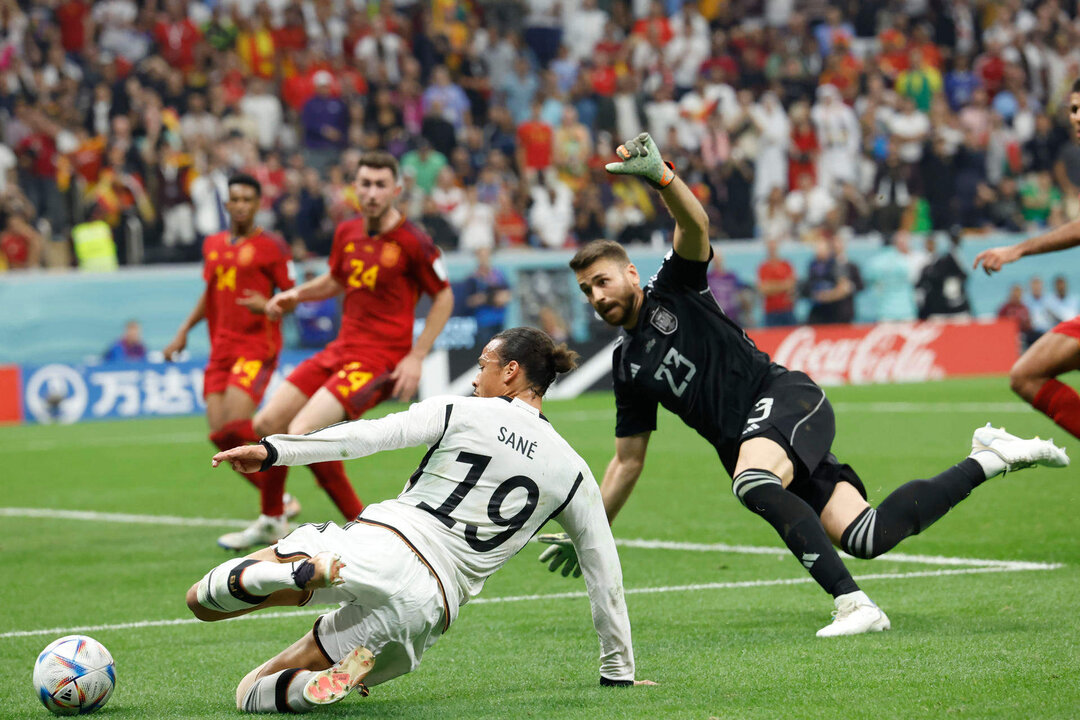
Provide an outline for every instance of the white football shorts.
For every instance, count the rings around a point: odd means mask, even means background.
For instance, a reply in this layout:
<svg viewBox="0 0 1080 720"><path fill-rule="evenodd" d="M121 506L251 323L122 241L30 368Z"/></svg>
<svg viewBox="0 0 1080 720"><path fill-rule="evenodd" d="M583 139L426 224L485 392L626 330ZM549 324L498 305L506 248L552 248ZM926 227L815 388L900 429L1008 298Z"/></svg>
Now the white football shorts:
<svg viewBox="0 0 1080 720"><path fill-rule="evenodd" d="M345 564L341 576L345 583L336 587L316 590L309 605L341 603L340 608L319 617L314 626L315 639L329 660L336 662L360 645L374 653L376 665L363 681L370 687L410 672L419 665L423 652L434 644L443 632L446 614L441 588L434 574L411 547L390 529L361 522L352 523L344 528L330 523L301 525L278 542L275 549L278 556L284 558L330 551L340 555Z"/></svg>

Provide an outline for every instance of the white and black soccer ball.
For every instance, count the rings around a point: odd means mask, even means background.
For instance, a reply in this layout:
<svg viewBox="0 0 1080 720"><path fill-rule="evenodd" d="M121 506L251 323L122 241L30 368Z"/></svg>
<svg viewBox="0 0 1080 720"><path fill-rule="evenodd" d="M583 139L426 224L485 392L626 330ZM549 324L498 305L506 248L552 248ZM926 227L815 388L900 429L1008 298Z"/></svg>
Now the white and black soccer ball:
<svg viewBox="0 0 1080 720"><path fill-rule="evenodd" d="M33 681L36 694L47 709L58 715L72 715L92 713L104 705L111 695L115 685L115 665L112 657L104 646L90 637L79 635L69 635L53 641L39 655L34 666Z"/></svg>

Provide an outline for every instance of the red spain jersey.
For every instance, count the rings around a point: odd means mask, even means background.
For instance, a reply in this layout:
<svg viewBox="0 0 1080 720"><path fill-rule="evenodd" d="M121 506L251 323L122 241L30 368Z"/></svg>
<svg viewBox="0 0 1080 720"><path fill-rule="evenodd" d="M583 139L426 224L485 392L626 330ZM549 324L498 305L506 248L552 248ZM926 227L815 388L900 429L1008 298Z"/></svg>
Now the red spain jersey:
<svg viewBox="0 0 1080 720"><path fill-rule="evenodd" d="M270 299L277 290L289 290L294 284L290 270L290 252L281 239L260 229L250 236L234 243L232 234L226 231L207 237L203 245L203 276L206 283L206 315L211 341L211 356L244 354L260 358L276 358L282 344L280 323L271 321L265 315L255 313L236 302L250 289Z"/></svg>
<svg viewBox="0 0 1080 720"><path fill-rule="evenodd" d="M340 222L335 233L329 260L330 273L345 289L341 329L337 339L330 345L352 348L365 348L375 345L392 352L405 353L412 347L415 306L421 292L433 295L448 286L440 252L428 235L404 218L392 229L379 235L368 236L363 217Z"/></svg>

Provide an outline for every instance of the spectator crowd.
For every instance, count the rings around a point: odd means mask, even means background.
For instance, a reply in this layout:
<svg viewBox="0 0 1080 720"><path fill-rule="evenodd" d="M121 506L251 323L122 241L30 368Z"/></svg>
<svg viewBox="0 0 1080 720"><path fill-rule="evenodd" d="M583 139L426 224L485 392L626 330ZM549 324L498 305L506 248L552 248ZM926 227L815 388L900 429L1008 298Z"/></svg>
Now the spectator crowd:
<svg viewBox="0 0 1080 720"><path fill-rule="evenodd" d="M928 263L918 269L907 234L949 229L1018 231L1045 227L1080 214L1080 149L1069 141L1066 107L1072 83L1080 74L1080 24L1076 4L1050 0L700 0L434 0L416 3L400 0L141 0L0 0L0 264L8 268L90 266L198 260L201 238L225 228L226 180L233 171L249 171L264 185L259 224L284 236L298 258L327 254L334 224L358 211L351 177L360 151L385 147L401 160L404 208L446 249L565 248L602 236L633 244L664 236L670 222L654 194L635 180L610 176L602 169L618 142L648 130L706 207L715 239L768 239L770 268L752 289L714 268L714 289L737 318L747 313L747 291L761 291L768 323L790 322L793 296L811 298L811 321L849 315L852 293L869 286L884 318L919 314L920 303L892 291L903 276L915 290ZM843 257L844 238L868 232L886 239L881 256L860 272ZM797 281L785 272L777 248L797 240L814 246L816 259ZM495 273L482 266L467 297L500 308L505 300Z"/></svg>

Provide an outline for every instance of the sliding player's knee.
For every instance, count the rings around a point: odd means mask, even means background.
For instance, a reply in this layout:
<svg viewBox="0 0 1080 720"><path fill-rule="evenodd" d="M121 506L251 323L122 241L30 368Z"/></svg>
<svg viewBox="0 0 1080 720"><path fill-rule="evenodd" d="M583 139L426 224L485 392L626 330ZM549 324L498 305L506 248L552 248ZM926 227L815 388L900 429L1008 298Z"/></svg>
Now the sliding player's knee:
<svg viewBox="0 0 1080 720"><path fill-rule="evenodd" d="M885 528L886 523L879 520L877 509L868 507L854 519L842 533L839 545L843 551L854 557L862 559L873 559L895 546L897 540L889 538Z"/></svg>
<svg viewBox="0 0 1080 720"><path fill-rule="evenodd" d="M211 622L220 619L221 614L205 607L199 601L199 594L198 592L199 582L190 587L186 595L186 603L188 608L196 618L202 621Z"/></svg>

